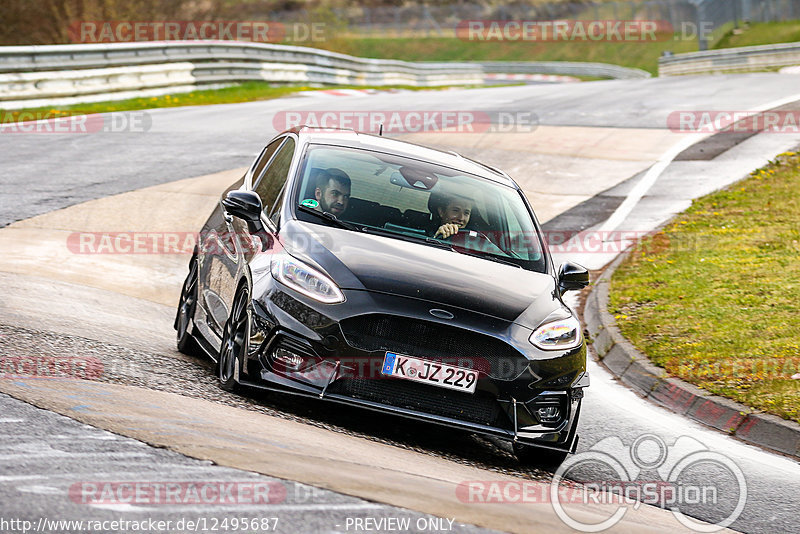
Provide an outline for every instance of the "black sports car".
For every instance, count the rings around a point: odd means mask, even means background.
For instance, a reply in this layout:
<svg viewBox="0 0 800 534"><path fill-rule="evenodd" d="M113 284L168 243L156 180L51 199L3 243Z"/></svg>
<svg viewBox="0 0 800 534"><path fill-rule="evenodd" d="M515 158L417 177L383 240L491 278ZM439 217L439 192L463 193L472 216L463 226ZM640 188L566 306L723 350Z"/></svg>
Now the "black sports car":
<svg viewBox="0 0 800 534"><path fill-rule="evenodd" d="M265 147L242 179L225 191L203 229L183 287L175 323L180 351L190 352L200 347L216 361L220 385L229 391L243 385L302 394L509 439L522 462L557 463L574 450L583 389L587 386L586 349L578 320L562 300L563 292L587 286L589 272L577 264L566 263L556 272L533 211L518 186L503 172L460 156L378 136L302 127L281 133Z"/></svg>

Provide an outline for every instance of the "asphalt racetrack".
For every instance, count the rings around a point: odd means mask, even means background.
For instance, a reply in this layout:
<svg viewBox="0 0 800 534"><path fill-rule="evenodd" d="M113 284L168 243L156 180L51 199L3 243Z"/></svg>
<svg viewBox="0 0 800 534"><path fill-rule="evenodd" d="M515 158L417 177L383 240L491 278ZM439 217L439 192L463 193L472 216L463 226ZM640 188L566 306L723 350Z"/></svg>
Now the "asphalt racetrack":
<svg viewBox="0 0 800 534"><path fill-rule="evenodd" d="M277 522L279 532L353 532L369 520L409 519L412 532L575 530L548 502L475 504L456 491L465 480L548 487L552 473L519 467L506 443L325 404L252 392L237 397L218 389L210 363L175 351L172 319L188 258L177 255L83 254L66 245L72 235L95 232L196 232L223 190L238 177L276 130L285 112L459 111L483 114L495 124L478 133L392 133L388 135L461 153L504 169L523 187L546 231L606 230L649 231L689 205L690 200L741 178L776 155L800 144L800 134L763 134L737 139L707 157L686 150L703 136L671 131L666 122L674 111L762 110L800 100L796 75L752 74L525 86L487 89L338 95L322 92L264 102L148 111L142 131L24 134L0 133L3 168L0 196L0 286L0 346L5 356L23 359L79 357L98 362L101 371L88 380L0 378L0 509L3 518L97 520L158 518L173 521L243 517ZM736 516L729 528L749 532L794 532L800 509L800 468L795 461L742 443L641 400L591 360L591 380L581 416L579 453L610 446L621 457L641 443L632 461L641 479L661 480L652 457L662 445L671 454L687 456L690 450L714 452L716 460L693 465L681 482L716 487L716 500L682 504L682 513L712 524ZM204 506L171 503L155 506L86 504L79 493L110 481L166 482L228 481L270 487L279 500L257 508L247 504ZM614 531L689 531L690 520L650 505L629 505ZM612 516L618 506L607 503L571 503L563 508L579 524L597 524ZM570 472L570 479L589 484L608 478L605 466L586 462ZM594 270L604 266L617 252L612 248L599 252L582 250L568 256ZM499 128L502 118L518 117L520 128ZM370 523L374 530L390 531L390 522Z"/></svg>

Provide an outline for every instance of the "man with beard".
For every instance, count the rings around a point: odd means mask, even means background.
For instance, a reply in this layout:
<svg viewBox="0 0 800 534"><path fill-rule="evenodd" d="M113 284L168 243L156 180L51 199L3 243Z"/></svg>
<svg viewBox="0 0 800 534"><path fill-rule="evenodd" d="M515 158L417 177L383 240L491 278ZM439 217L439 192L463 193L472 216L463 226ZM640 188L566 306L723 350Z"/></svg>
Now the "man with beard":
<svg viewBox="0 0 800 534"><path fill-rule="evenodd" d="M335 168L328 168L320 173L317 179L317 186L315 190L315 197L319 204L316 209L323 212L328 212L339 218L347 208L351 192L351 181L348 175L342 170Z"/></svg>

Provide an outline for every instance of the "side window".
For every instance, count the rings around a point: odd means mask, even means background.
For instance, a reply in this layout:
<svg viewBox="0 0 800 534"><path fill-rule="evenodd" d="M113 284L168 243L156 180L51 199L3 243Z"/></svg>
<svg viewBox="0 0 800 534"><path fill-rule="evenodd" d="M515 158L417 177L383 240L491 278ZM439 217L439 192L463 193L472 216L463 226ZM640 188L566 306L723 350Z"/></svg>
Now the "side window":
<svg viewBox="0 0 800 534"><path fill-rule="evenodd" d="M255 185L254 190L261 198L263 207L265 213L270 213L273 209L276 203L277 198L287 179L289 169L294 153L295 143L293 139L289 137L275 155L272 161Z"/></svg>
<svg viewBox="0 0 800 534"><path fill-rule="evenodd" d="M284 184L275 202L273 207L269 212L269 218L277 228L280 217L281 207L286 189L286 184Z"/></svg>
<svg viewBox="0 0 800 534"><path fill-rule="evenodd" d="M531 261L539 260L542 256L537 232L531 221L523 219L527 214L517 212L517 209L521 209L521 204L516 203L512 207L506 198L502 198L502 207L508 228L508 233L506 237L508 249L513 255L519 258Z"/></svg>
<svg viewBox="0 0 800 534"><path fill-rule="evenodd" d="M253 171L253 184L256 181L263 171L265 166L269 161L271 157L280 146L285 139L282 137L270 143L263 151Z"/></svg>

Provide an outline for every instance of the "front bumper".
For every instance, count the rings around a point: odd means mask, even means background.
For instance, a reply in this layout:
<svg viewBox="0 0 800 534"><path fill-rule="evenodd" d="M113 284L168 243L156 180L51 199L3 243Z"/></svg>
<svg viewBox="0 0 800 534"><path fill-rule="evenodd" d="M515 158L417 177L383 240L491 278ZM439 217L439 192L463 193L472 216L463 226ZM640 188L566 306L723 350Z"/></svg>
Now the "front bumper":
<svg viewBox="0 0 800 534"><path fill-rule="evenodd" d="M526 342L530 331L516 325L465 311L460 313L456 325L430 317L430 304L409 299L359 291L347 291L348 306L327 306L318 304L276 284L252 303L251 349L245 367L246 383L263 388L314 397L507 439L522 444L572 451L577 441L576 429L584 387L589 385L585 368L586 346L537 358L533 348L526 354L517 349L521 339ZM461 367L478 368L479 376L475 392L471 394L385 376L379 372L387 349L426 359L436 358L424 348L440 350L447 333L459 333L474 344L486 340L484 346L458 345L458 353L439 356L447 363ZM384 320L397 317L404 324L430 326L443 334L434 342L429 339L409 339L410 345L397 348L410 333L401 332L383 346L376 337L354 336L352 329L353 319ZM464 354L465 346L474 347L474 354L485 355L490 344L493 348L487 357ZM493 343L504 343L509 352L497 355L504 348Z"/></svg>

